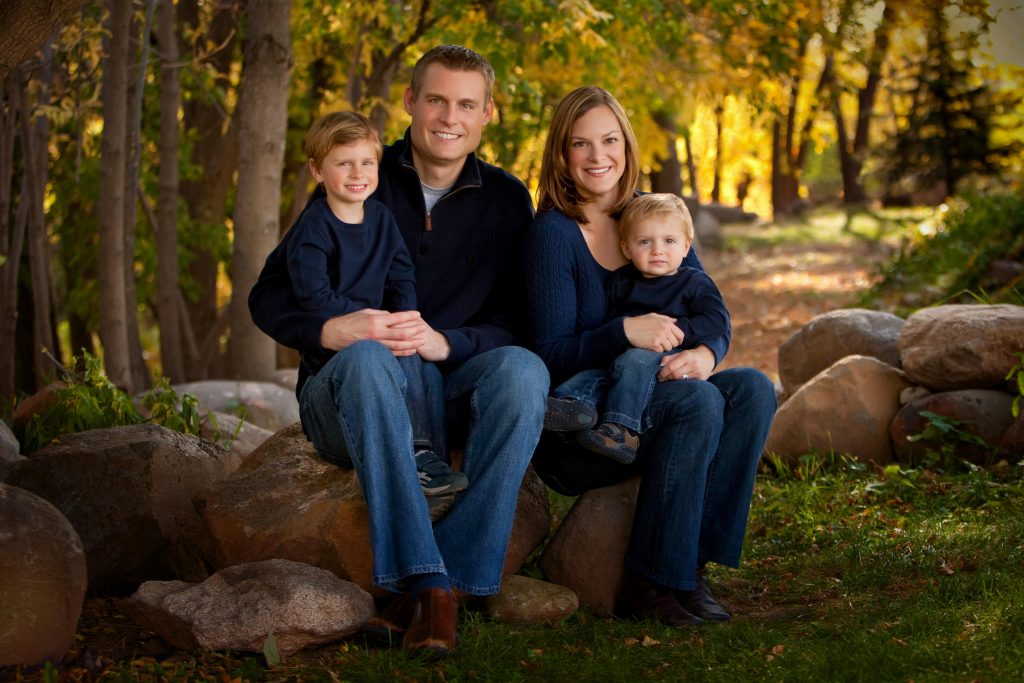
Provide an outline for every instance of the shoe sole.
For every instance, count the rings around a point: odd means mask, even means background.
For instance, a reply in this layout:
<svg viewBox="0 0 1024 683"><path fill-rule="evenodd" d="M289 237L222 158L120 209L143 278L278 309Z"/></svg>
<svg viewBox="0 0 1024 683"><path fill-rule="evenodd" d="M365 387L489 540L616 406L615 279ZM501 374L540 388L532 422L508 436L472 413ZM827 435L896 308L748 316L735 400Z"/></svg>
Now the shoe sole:
<svg viewBox="0 0 1024 683"><path fill-rule="evenodd" d="M569 407L565 402L548 396L544 421L544 430L555 432L571 432L589 429L595 426L597 422L597 415L596 411L583 404L576 404Z"/></svg>
<svg viewBox="0 0 1024 683"><path fill-rule="evenodd" d="M582 435L586 432L582 432L576 437L576 442L585 449L596 454L612 460L618 463L626 465L632 464L635 460L636 454L635 450L623 452L617 448L611 447L604 444L586 440Z"/></svg>

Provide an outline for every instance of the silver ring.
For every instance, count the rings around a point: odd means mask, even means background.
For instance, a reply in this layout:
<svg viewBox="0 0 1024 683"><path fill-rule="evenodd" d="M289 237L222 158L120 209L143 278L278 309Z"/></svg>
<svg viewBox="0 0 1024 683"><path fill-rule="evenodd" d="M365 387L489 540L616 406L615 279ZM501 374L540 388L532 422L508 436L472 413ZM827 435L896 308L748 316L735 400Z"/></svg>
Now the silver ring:
<svg viewBox="0 0 1024 683"><path fill-rule="evenodd" d="M682 376L682 379L688 379L688 374L684 373Z"/></svg>

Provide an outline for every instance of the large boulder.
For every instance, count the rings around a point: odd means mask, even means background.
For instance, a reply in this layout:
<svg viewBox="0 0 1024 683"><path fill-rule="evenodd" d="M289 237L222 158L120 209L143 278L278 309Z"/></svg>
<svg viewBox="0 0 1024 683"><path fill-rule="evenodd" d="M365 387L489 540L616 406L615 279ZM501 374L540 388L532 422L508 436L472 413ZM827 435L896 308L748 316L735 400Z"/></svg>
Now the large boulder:
<svg viewBox="0 0 1024 683"><path fill-rule="evenodd" d="M63 513L79 533L87 557L90 593L129 591L148 579L177 578L200 580L207 575L199 550L200 522L191 501L193 495L229 473L239 464L230 453L217 445L152 424L144 424L66 434L28 458L9 467L7 481L43 497Z"/></svg>
<svg viewBox="0 0 1024 683"><path fill-rule="evenodd" d="M591 490L579 496L546 547L539 563L548 580L571 590L578 596L580 603L599 615L613 613L623 571L623 565L634 515L640 479L633 478L618 484Z"/></svg>
<svg viewBox="0 0 1024 683"><path fill-rule="evenodd" d="M884 465L893 459L893 448L890 438L890 424L900 408L899 394L910 385L901 371L874 358L854 355L844 358L820 373L805 384L780 407L775 417L765 450L782 457L784 462L795 463L800 455L813 451L846 453L860 460Z"/></svg>
<svg viewBox="0 0 1024 683"><path fill-rule="evenodd" d="M898 337L906 321L890 313L861 309L844 309L825 313L814 317L780 346L778 351L779 377L786 393L791 394L810 379L839 360L850 355L870 356L894 367L899 367Z"/></svg>
<svg viewBox="0 0 1024 683"><path fill-rule="evenodd" d="M1007 373L1019 360L1017 354L1024 349L1024 307L1007 304L994 305L946 305L920 310L909 317L900 335L899 346L902 367L911 381L934 390L943 390L1003 387Z"/></svg>
<svg viewBox="0 0 1024 683"><path fill-rule="evenodd" d="M1024 456L1024 411L1022 411L1007 430L1004 435L999 445L1002 452L1017 458Z"/></svg>
<svg viewBox="0 0 1024 683"><path fill-rule="evenodd" d="M218 567L273 558L284 558L325 568L377 595L383 590L373 586L372 577L373 562L369 531L369 514L354 470L337 467L320 459L304 436L299 423L278 432L249 455L239 470L196 497L195 504L206 529L211 562ZM505 565L506 574L517 571L527 557L546 536L550 526L550 514L543 482L529 469L520 491L519 504Z"/></svg>
<svg viewBox="0 0 1024 683"><path fill-rule="evenodd" d="M86 588L86 560L79 535L61 513L47 501L26 490L0 483L0 666L40 664L47 661L58 663L71 645L83 604Z"/></svg>
<svg viewBox="0 0 1024 683"><path fill-rule="evenodd" d="M1011 410L1013 397L1006 392L991 390L963 390L933 394L903 406L893 421L891 427L891 435L897 459L904 462L920 462L927 451L940 452L943 445L952 443L952 435L910 439L922 435L931 422L921 413L928 412L958 422L957 429L967 435L979 438L986 443L980 445L972 440L962 439L955 445L957 457L984 465L994 454L1014 420Z"/></svg>
<svg viewBox="0 0 1024 683"><path fill-rule="evenodd" d="M317 646L353 635L375 613L372 597L354 584L343 580L326 570L287 560L278 559L239 565L222 570L197 585L176 581L143 583L130 599L118 601L118 608L144 628L155 632L176 647L187 650L233 650L262 652L268 637L272 635L281 656L288 656L304 648Z"/></svg>
<svg viewBox="0 0 1024 683"><path fill-rule="evenodd" d="M293 389L289 389L272 382L211 380L177 385L172 388L179 394L190 393L197 398L201 412L239 413L246 421L273 432L299 421L298 402Z"/></svg>

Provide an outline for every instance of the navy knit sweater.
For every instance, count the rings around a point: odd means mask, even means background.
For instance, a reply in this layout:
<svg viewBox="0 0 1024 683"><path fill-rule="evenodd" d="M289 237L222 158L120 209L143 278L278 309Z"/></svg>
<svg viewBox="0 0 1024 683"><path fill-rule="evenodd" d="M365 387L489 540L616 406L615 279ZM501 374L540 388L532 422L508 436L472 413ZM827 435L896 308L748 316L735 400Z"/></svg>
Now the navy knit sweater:
<svg viewBox="0 0 1024 683"><path fill-rule="evenodd" d="M654 312L676 318L676 324L684 334L684 340L678 349L691 349L701 344L709 344L730 332L730 318L724 301L716 285L704 271L693 267L681 267L675 274L649 278L644 276L632 263L615 270L608 283L609 308L614 315L633 316Z"/></svg>
<svg viewBox="0 0 1024 683"><path fill-rule="evenodd" d="M527 291L533 347L546 364L552 376L552 386L556 386L581 370L608 367L615 358L631 346L625 334L622 316L610 313L606 287L612 272L604 268L594 259L576 222L553 208L537 215L528 233L526 253ZM730 337L728 332L723 336L706 343L720 363L727 351ZM682 266L704 270L695 250L691 249Z"/></svg>
<svg viewBox="0 0 1024 683"><path fill-rule="evenodd" d="M429 324L447 337L451 347L449 359L441 366L446 370L482 352L500 346L516 344L525 327L525 310L522 295L522 262L525 234L534 213L528 190L518 179L470 154L455 185L427 214L419 175L413 165L408 131L405 137L386 148L381 166L379 186L373 197L392 211L414 263L418 309ZM299 310L290 286L265 269L249 296L249 307L255 324L277 342L303 352L322 352L320 337L322 326L333 315ZM319 189L311 201L323 194Z"/></svg>

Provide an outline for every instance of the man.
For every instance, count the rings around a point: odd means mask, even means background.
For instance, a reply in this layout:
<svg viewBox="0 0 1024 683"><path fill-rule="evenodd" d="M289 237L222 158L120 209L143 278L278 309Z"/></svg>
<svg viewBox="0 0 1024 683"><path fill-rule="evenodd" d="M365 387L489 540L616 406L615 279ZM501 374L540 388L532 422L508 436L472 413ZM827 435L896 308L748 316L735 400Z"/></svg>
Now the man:
<svg viewBox="0 0 1024 683"><path fill-rule="evenodd" d="M532 219L532 203L526 186L509 174L475 158L482 131L492 118L493 69L480 55L463 47L444 45L430 50L417 63L403 102L412 120L404 138L385 149L375 198L392 210L414 262L419 311L387 312L367 309L329 319L292 306L280 274L264 271L249 297L255 324L280 343L307 352L338 351L312 378L301 368L298 389L303 427L322 457L341 466L355 468L369 508L375 583L403 594L367 627L389 639L402 636L405 648L445 656L454 649L458 607L453 588L473 596L497 593L521 481L541 432L549 379L540 358L515 345L521 320L520 268L524 234ZM403 401L404 379L395 357L415 353L439 366L443 374L449 444L464 445L463 470L470 482L447 515L433 527L411 457L411 429Z"/></svg>

